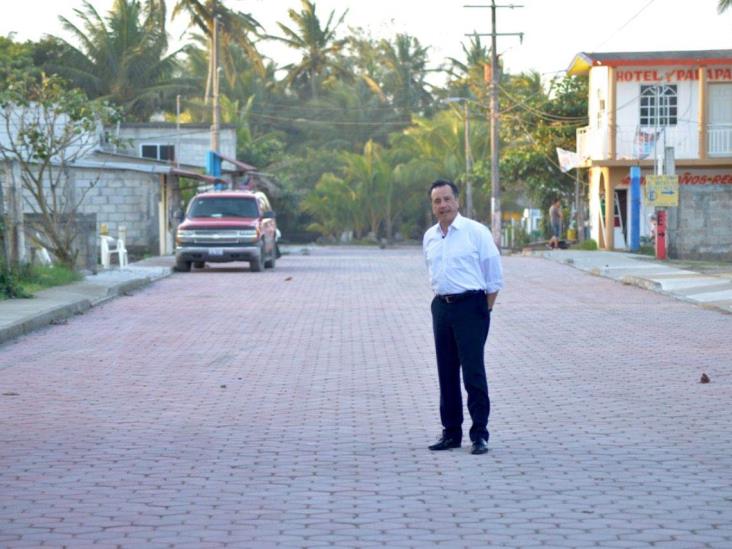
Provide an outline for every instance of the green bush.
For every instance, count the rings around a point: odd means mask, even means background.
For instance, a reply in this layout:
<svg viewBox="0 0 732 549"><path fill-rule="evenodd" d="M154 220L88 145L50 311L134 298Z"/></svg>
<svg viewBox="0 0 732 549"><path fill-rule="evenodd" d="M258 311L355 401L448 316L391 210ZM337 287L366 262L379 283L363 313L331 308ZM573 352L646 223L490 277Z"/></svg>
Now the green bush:
<svg viewBox="0 0 732 549"><path fill-rule="evenodd" d="M655 246L652 244L643 244L645 245L641 245L637 253L641 254L642 255L655 256Z"/></svg>
<svg viewBox="0 0 732 549"><path fill-rule="evenodd" d="M531 237L527 231L521 226L517 226L515 231L514 238L514 248L520 249L528 245L531 241Z"/></svg>
<svg viewBox="0 0 732 549"><path fill-rule="evenodd" d="M70 269L59 265L45 266L25 264L19 267L8 267L0 264L0 299L17 298L29 298L36 292L46 288L73 283L81 279L81 275Z"/></svg>
<svg viewBox="0 0 732 549"><path fill-rule="evenodd" d="M21 276L17 269L9 267L4 264L0 264L0 299L17 298L27 298L32 296L24 289L21 280Z"/></svg>
<svg viewBox="0 0 732 549"><path fill-rule="evenodd" d="M597 250L598 248L597 242L593 239L588 239L583 241L578 245L578 249L582 250L591 251Z"/></svg>

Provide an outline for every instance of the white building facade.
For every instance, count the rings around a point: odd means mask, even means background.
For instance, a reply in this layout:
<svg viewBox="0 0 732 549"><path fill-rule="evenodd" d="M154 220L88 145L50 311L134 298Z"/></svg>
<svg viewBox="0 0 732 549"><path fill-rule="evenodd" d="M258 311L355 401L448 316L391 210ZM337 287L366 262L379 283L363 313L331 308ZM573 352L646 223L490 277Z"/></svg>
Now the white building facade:
<svg viewBox="0 0 732 549"><path fill-rule="evenodd" d="M123 123L117 128L108 128L109 132L115 135L123 142L118 151L133 156L191 166L205 167L206 155L211 149L211 126L207 124L180 124L161 122L148 122L146 123ZM224 157L235 159L237 143L236 129L233 124L223 124L219 132L219 153Z"/></svg>
<svg viewBox="0 0 732 549"><path fill-rule="evenodd" d="M676 173L679 177L679 208L669 208L668 228L669 250L672 257L699 257L732 258L732 183L732 50L710 50L706 51L601 53L581 53L576 56L567 73L574 75L589 74L588 125L577 132L577 151L589 172L590 233L604 249L624 248L628 239L629 202L628 191L630 166L640 166L642 175L654 174L656 159L662 157L666 147L673 147ZM651 211L647 208L641 212L641 234L648 234Z"/></svg>

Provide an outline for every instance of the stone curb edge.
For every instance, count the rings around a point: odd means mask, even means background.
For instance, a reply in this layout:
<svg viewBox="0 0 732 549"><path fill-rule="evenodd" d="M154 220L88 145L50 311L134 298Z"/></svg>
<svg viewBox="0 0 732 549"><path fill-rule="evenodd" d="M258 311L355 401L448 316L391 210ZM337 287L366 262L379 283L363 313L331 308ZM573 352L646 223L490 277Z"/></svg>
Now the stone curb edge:
<svg viewBox="0 0 732 549"><path fill-rule="evenodd" d="M55 322L64 320L77 314L81 314L90 309L93 305L89 299L80 299L78 301L55 307L45 312L30 318L13 323L9 326L0 330L0 344L3 344L11 340L49 325Z"/></svg>
<svg viewBox="0 0 732 549"><path fill-rule="evenodd" d="M57 306L33 317L22 320L0 330L0 346L16 338L57 322L65 320L75 315L82 314L90 309L120 296L144 287L156 281L168 277L173 271L172 267L169 272L158 276L148 276L123 282L109 287L105 295L96 299L83 298L66 304Z"/></svg>
<svg viewBox="0 0 732 549"><path fill-rule="evenodd" d="M634 286L670 297L676 300L691 304L705 309L723 313L732 316L732 312L722 307L714 305L713 303L702 303L668 291L664 290L662 284L642 277L631 275L625 275L619 278L615 278L607 274L600 268L584 269L577 266L574 261L568 260L558 261L548 257L542 253L530 254L532 256L566 265L591 275L601 277L628 285Z"/></svg>

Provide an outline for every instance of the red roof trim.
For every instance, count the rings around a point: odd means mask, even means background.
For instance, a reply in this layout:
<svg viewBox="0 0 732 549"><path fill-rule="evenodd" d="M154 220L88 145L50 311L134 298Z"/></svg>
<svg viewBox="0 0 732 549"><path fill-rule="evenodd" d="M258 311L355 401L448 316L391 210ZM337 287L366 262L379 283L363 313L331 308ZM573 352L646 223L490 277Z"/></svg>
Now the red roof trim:
<svg viewBox="0 0 732 549"><path fill-rule="evenodd" d="M732 58L712 58L698 59L679 58L677 59L647 59L639 60L635 59L619 60L608 60L604 61L596 60L593 61L593 66L607 66L611 67L626 66L655 66L690 65L703 66L726 65L732 65Z"/></svg>

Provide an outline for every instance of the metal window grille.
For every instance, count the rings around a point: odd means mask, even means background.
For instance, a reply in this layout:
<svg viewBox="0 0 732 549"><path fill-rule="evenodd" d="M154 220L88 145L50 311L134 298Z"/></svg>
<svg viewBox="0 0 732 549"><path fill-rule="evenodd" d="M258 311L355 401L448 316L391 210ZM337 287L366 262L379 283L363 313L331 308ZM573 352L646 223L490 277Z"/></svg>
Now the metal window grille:
<svg viewBox="0 0 732 549"><path fill-rule="evenodd" d="M677 89L677 85L642 85L640 97L640 127L673 126L677 125L678 104Z"/></svg>

